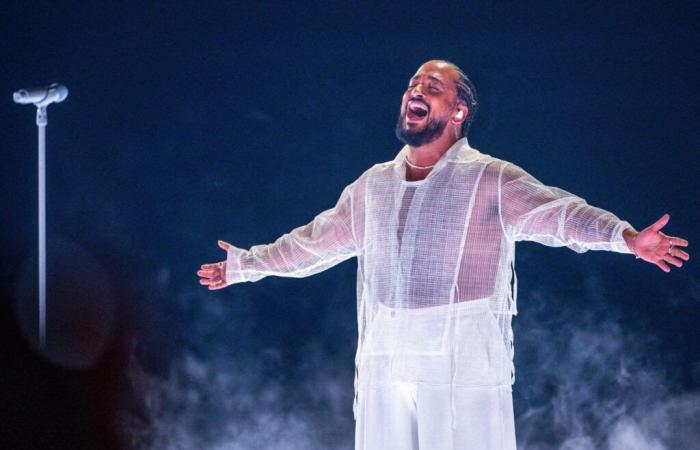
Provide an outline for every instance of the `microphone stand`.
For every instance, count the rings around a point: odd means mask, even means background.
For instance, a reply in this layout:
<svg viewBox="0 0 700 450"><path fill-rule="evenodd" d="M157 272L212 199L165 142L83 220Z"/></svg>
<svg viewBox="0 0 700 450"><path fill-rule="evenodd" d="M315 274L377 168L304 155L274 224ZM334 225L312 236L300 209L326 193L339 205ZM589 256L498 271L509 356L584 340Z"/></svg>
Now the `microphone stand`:
<svg viewBox="0 0 700 450"><path fill-rule="evenodd" d="M62 101L67 95L67 90L58 84L52 84L48 89L62 87L64 91L63 95L58 100L47 93L44 97L36 100L33 104L37 107L36 122L38 129L38 216L39 258L39 341L41 349L45 347L46 339L46 264L47 259L46 250L46 165L45 157L46 147L47 108L50 103ZM15 102L22 104L32 103L27 97L30 93L25 90L16 91L13 97Z"/></svg>

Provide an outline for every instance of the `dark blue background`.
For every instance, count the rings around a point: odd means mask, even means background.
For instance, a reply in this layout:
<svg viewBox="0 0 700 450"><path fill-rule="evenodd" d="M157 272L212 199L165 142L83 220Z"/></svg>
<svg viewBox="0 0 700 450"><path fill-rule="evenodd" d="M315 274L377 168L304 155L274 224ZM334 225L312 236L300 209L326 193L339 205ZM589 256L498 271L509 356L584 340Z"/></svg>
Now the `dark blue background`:
<svg viewBox="0 0 700 450"><path fill-rule="evenodd" d="M223 258L217 238L241 247L270 242L333 204L344 187L374 163L391 159L401 147L392 133L405 83L422 62L436 57L453 61L469 75L479 92L481 108L469 142L484 153L515 162L547 184L563 188L643 229L668 211L672 219L663 232L690 240L697 243L699 171L698 6L679 2L475 2L432 4L233 2L183 2L158 4L130 2L9 2L1 12L0 133L2 181L0 250L2 350L0 362L3 391L0 443L28 448L179 448L162 440L151 429L157 415L144 399L149 388L133 381L134 366L157 382L170 379L181 361L197 361L185 374L255 373L248 390L276 388L274 412L315 424L329 408L327 401L299 394L313 372L339 388L332 429L300 427L299 435L322 448L347 448L352 441L352 382L355 339L354 260L310 279L269 279L212 293L197 285L196 267ZM529 414L559 396L557 367L570 360L577 327L596 335L612 327L619 342L633 342L635 346L610 347L613 362L629 356L634 369L654 374L666 387L652 403L674 395L695 395L700 387L699 276L695 260L669 274L627 255L597 252L582 254L525 243L517 246L521 314L515 319L518 374L514 397L521 443ZM77 289L98 271L109 279L98 286L114 298L113 308L100 312L112 322L98 356L80 369L59 363L23 338L17 306L36 251L36 131L33 108L12 104L13 90L58 81L71 90L67 102L49 107L47 172L48 200L49 277L63 277ZM255 406L231 411L220 402L238 388L235 379L185 418L173 414L173 424L203 419L190 445L214 445L222 424L211 418L226 415L233 424L255 417ZM51 252L51 242L72 242L100 263L66 262L79 256L63 247ZM569 431L556 429L540 434L540 449L563 442ZM74 293L54 296L56 302L100 304L100 295L78 299ZM595 419L581 418L595 443L600 438ZM59 320L67 327L81 326L68 312ZM235 368L217 366L212 361L245 361Z"/></svg>

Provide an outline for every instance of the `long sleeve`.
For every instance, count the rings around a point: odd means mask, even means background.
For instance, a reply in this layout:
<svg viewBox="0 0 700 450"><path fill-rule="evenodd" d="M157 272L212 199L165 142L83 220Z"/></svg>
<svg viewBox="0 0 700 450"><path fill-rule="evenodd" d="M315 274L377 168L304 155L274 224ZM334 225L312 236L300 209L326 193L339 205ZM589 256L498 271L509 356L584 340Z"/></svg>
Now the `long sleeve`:
<svg viewBox="0 0 700 450"><path fill-rule="evenodd" d="M320 213L308 224L297 228L277 239L274 243L254 246L247 250L231 246L227 253L226 282L230 284L248 281L253 282L270 275L299 278L316 274L356 255L358 251L358 245L353 232L352 217L355 182L344 189L335 207Z"/></svg>
<svg viewBox="0 0 700 450"><path fill-rule="evenodd" d="M533 241L553 247L566 246L579 253L589 250L604 250L622 253L631 253L622 236L623 231L628 228L635 229L626 221L621 220L612 213L590 205L583 199L562 189L545 185L516 165L508 163L501 168L499 179L499 197L501 220L507 237L512 241Z"/></svg>

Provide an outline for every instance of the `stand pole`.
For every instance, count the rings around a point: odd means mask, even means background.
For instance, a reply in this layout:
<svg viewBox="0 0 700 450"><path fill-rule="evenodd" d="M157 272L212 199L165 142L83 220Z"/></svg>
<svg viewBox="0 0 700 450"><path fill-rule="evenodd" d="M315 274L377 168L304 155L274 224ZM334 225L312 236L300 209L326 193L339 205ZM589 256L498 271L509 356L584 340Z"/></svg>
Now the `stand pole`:
<svg viewBox="0 0 700 450"><path fill-rule="evenodd" d="M39 341L42 348L45 346L46 338L46 230L46 209L45 154L47 115L46 107L40 105L37 109L37 117L36 121L38 129L38 230L39 244Z"/></svg>

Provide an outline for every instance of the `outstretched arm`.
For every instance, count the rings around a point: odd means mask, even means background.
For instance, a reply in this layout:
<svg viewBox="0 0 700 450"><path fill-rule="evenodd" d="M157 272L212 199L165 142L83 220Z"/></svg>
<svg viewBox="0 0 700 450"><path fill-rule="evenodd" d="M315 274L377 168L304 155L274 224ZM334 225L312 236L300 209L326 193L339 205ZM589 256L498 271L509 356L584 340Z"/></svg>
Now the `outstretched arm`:
<svg viewBox="0 0 700 450"><path fill-rule="evenodd" d="M524 240L534 241L551 246L566 246L578 252L584 252L588 250L605 250L634 254L639 258L656 265L666 272L670 271L668 263L681 268L682 260L689 260L689 254L677 247L686 247L689 243L683 238L666 236L660 230L670 220L667 213L653 224L639 233L626 221L621 220L612 213L590 205L583 199L562 189L545 185L516 165L510 163L501 168L500 191L501 219L507 236L513 241Z"/></svg>
<svg viewBox="0 0 700 450"><path fill-rule="evenodd" d="M512 241L533 241L550 246L566 246L579 253L591 250L604 250L625 253L633 253L623 239L623 231L629 229L636 233L635 229L626 221L621 220L612 213L588 204L584 199L559 188L545 185L517 165L509 163L502 167L499 184L501 220L507 237Z"/></svg>
<svg viewBox="0 0 700 450"><path fill-rule="evenodd" d="M226 260L216 263L202 265L197 273L201 278L200 283L208 286L210 290L219 289L238 282L255 281L269 275L292 277L302 277L309 276L329 268L357 254L358 246L353 230L352 218L353 202L356 194L354 190L357 183L353 183L344 189L335 207L320 213L308 224L297 228L277 239L274 243L254 246L248 251L219 240L219 246L228 252Z"/></svg>

